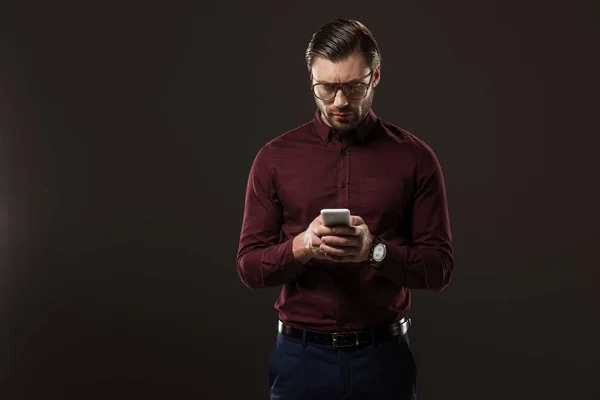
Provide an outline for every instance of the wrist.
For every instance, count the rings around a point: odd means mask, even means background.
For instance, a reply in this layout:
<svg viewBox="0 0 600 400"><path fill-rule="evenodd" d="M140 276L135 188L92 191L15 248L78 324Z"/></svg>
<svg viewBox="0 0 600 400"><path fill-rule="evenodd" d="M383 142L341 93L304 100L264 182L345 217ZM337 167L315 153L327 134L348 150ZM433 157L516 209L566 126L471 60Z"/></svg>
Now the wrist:
<svg viewBox="0 0 600 400"><path fill-rule="evenodd" d="M372 236L372 238L369 255L368 257L368 261L373 267L377 268L381 268L386 257L387 253L387 248L384 242L377 236Z"/></svg>
<svg viewBox="0 0 600 400"><path fill-rule="evenodd" d="M363 261L369 261L371 251L374 244L375 238L373 234L369 232L366 237L363 251L363 255L361 259Z"/></svg>
<svg viewBox="0 0 600 400"><path fill-rule="evenodd" d="M305 232L302 232L293 239L293 244L292 249L293 255L297 262L304 264L308 262L312 257L310 250L305 247L304 242L304 238Z"/></svg>
<svg viewBox="0 0 600 400"><path fill-rule="evenodd" d="M373 234L369 232L368 240L368 249L371 250L377 239L377 237Z"/></svg>

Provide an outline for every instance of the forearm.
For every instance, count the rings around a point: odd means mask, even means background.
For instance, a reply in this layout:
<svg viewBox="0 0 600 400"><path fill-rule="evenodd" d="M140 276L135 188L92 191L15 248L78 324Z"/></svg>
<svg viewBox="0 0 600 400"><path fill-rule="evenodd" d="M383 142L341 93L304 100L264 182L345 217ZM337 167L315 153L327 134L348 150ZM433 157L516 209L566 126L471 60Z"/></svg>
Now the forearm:
<svg viewBox="0 0 600 400"><path fill-rule="evenodd" d="M252 289L271 287L282 285L289 282L305 271L305 265L308 261L307 256L298 242L299 237L285 241L280 244L272 245L268 247L256 248L239 254L237 260L237 269L239 277L246 286Z"/></svg>
<svg viewBox="0 0 600 400"><path fill-rule="evenodd" d="M434 246L413 246L399 245L392 243L386 242L387 251L387 255L378 273L379 274L398 286L410 289L420 289L434 291L442 291L450 283L453 273L454 263L451 245L432 247Z"/></svg>
<svg viewBox="0 0 600 400"><path fill-rule="evenodd" d="M452 278L454 267L453 250L447 200L443 176L438 160L430 148L424 146L417 170L417 175L410 222L410 242L400 242L392 240L385 241L388 252L379 273L395 284L410 289L418 289L434 291L441 291L447 287Z"/></svg>

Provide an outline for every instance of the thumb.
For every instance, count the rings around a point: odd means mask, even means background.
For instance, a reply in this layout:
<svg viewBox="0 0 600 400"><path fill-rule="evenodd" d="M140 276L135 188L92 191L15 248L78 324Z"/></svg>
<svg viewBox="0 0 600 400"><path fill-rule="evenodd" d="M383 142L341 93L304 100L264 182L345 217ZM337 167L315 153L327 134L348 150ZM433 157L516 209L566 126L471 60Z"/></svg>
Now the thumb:
<svg viewBox="0 0 600 400"><path fill-rule="evenodd" d="M363 219L359 216L351 216L350 221L351 225L355 226L362 225L365 223Z"/></svg>

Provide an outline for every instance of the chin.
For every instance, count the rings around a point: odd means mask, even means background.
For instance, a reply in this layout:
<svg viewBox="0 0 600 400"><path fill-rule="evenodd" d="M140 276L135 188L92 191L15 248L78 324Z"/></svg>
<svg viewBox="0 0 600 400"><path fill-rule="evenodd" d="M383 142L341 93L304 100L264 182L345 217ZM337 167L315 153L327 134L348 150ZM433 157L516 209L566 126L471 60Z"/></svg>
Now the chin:
<svg viewBox="0 0 600 400"><path fill-rule="evenodd" d="M343 125L334 125L334 128L336 128L336 130L342 133L350 132L351 131L358 126L355 124L347 124Z"/></svg>
<svg viewBox="0 0 600 400"><path fill-rule="evenodd" d="M352 119L351 121L344 123L334 122L330 120L332 126L337 129L341 131L349 131L355 128L358 124L356 120Z"/></svg>

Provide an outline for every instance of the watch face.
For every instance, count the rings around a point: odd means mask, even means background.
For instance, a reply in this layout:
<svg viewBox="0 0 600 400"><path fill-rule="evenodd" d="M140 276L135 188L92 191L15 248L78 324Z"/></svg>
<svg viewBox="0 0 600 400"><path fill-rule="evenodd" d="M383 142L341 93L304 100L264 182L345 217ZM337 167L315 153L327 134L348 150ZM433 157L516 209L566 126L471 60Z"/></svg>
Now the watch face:
<svg viewBox="0 0 600 400"><path fill-rule="evenodd" d="M383 260L386 254L386 248L384 244L380 243L375 246L373 253L373 257L374 261L379 262Z"/></svg>

